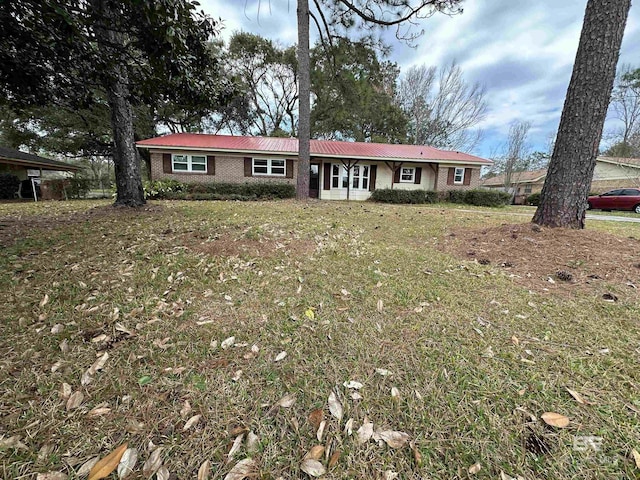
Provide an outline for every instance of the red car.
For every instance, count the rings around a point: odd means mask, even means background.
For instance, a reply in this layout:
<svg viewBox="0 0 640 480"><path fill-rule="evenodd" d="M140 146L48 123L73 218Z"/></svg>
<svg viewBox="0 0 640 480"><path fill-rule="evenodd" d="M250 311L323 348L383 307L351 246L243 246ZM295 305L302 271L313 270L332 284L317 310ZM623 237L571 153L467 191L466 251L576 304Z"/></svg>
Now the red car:
<svg viewBox="0 0 640 480"><path fill-rule="evenodd" d="M615 189L599 195L588 197L588 209L598 209L607 211L614 210L630 210L640 214L640 189L634 188L627 188L623 189Z"/></svg>

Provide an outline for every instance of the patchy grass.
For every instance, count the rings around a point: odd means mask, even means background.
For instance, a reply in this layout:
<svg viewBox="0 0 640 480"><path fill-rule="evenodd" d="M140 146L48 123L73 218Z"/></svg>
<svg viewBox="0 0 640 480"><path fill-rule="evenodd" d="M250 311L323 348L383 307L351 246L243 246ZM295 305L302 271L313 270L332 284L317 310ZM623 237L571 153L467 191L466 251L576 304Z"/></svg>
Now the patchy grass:
<svg viewBox="0 0 640 480"><path fill-rule="evenodd" d="M637 478L631 450L639 448L638 301L631 294L612 304L578 287L568 295L519 284L500 267L450 255L441 250L443 240L452 229L479 229L529 221L502 209L482 215L437 207L287 201L279 202L158 202L145 211L110 210L105 202L83 202L0 205L0 224L16 226L16 219L29 225L16 236L4 229L0 262L3 320L0 326L0 478L35 478L36 472L61 471L73 478L85 461L107 454L126 441L141 457L131 478L143 478L142 465L158 445L165 467L178 478L194 478L202 461L211 460L213 478L223 478L243 457L252 456L258 479L303 478L301 459L318 442L315 422L308 414L320 408L327 423L321 443L328 453L320 459L324 466L337 450L341 453L326 478L384 478L384 471L398 472L401 478L500 478L500 473L527 478ZM367 418L378 429L409 433L422 460L418 463L410 447L396 449L371 441L358 445L356 432ZM250 429L260 440L251 455L245 442L231 461L226 458L236 435ZM635 226L594 221L589 227L625 238L637 231ZM550 410L570 417L567 429L546 426L539 417ZM327 399L335 391L345 412L340 422L328 412ZM79 407L68 410L64 384L84 395ZM573 448L586 436L601 437L601 450ZM106 351L109 355L103 367L82 384L83 375ZM358 401L342 383L350 380L363 383ZM295 404L271 408L286 395L295 395ZM578 403L566 389L576 390L589 404ZM185 423L196 414L201 420L184 431ZM353 436L343 432L348 419L353 419ZM482 469L472 476L467 470L478 461Z"/></svg>

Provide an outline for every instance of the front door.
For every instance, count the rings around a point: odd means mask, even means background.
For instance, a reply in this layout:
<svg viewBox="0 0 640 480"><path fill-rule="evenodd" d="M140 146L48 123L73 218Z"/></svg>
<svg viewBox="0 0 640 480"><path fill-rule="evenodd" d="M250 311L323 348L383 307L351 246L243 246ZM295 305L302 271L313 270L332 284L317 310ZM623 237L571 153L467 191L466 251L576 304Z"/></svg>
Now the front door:
<svg viewBox="0 0 640 480"><path fill-rule="evenodd" d="M319 163L311 163L310 166L309 197L312 198L319 198L319 171L320 167Z"/></svg>

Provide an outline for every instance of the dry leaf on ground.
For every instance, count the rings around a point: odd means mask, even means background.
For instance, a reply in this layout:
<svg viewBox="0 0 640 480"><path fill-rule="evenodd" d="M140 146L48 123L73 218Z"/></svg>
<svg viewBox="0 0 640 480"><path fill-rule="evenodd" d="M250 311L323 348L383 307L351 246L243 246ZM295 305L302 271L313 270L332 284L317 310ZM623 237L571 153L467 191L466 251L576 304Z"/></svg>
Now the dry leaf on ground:
<svg viewBox="0 0 640 480"><path fill-rule="evenodd" d="M635 462L636 467L639 468L640 468L640 454L636 449L632 449L632 452L631 452Z"/></svg>
<svg viewBox="0 0 640 480"><path fill-rule="evenodd" d="M156 474L156 480L169 480L171 475L167 467L163 465L159 469Z"/></svg>
<svg viewBox="0 0 640 480"><path fill-rule="evenodd" d="M126 443L117 448L107 456L100 460L94 465L89 474L89 480L96 480L103 479L110 475L117 467L123 455L127 449L127 445Z"/></svg>
<svg viewBox="0 0 640 480"><path fill-rule="evenodd" d="M89 474L91 470L100 459L98 456L96 456L85 462L75 474L79 477L83 477L89 475Z"/></svg>
<svg viewBox="0 0 640 480"><path fill-rule="evenodd" d="M337 450L332 454L328 463L328 468L333 468L337 463L341 455L341 451Z"/></svg>
<svg viewBox="0 0 640 480"><path fill-rule="evenodd" d="M591 405L592 403L588 401L580 394L576 391L572 390L567 387L566 389L571 396L580 404L587 405Z"/></svg>
<svg viewBox="0 0 640 480"><path fill-rule="evenodd" d="M256 466L255 461L251 458L245 458L236 464L229 472L224 478L224 480L244 480L245 478L253 476L255 474Z"/></svg>
<svg viewBox="0 0 640 480"><path fill-rule="evenodd" d="M227 463L230 463L233 459L234 455L237 453L241 446L242 442L244 438L244 432L236 437L228 453L227 458Z"/></svg>
<svg viewBox="0 0 640 480"><path fill-rule="evenodd" d="M373 423L369 422L368 423L365 418L365 422L357 431L357 444L363 444L369 441L373 434L373 427L374 427Z"/></svg>
<svg viewBox="0 0 640 480"><path fill-rule="evenodd" d="M332 415L340 422L343 416L343 408L341 402L333 391L329 394L328 403L329 409Z"/></svg>
<svg viewBox="0 0 640 480"><path fill-rule="evenodd" d="M345 381L343 384L344 387L350 389L361 389L363 386L363 384L357 381L356 381L350 380L352 381Z"/></svg>
<svg viewBox="0 0 640 480"><path fill-rule="evenodd" d="M421 453L417 447L415 441L411 441L409 444L414 456L414 460L417 466L421 467L423 462Z"/></svg>
<svg viewBox="0 0 640 480"><path fill-rule="evenodd" d="M222 340L221 347L223 349L227 349L235 344L235 338L236 337L232 336L230 337L229 337L223 341Z"/></svg>
<svg viewBox="0 0 640 480"><path fill-rule="evenodd" d="M287 357L287 353L286 351L282 351L275 357L274 361L277 362L281 361L282 360Z"/></svg>
<svg viewBox="0 0 640 480"><path fill-rule="evenodd" d="M477 474L481 469L481 465L480 463L476 463L469 467L468 472L470 474Z"/></svg>
<svg viewBox="0 0 640 480"><path fill-rule="evenodd" d="M377 432L377 436L382 440L390 447L396 449L402 448L409 443L411 437L407 433L396 431L383 431L381 432Z"/></svg>
<svg viewBox="0 0 640 480"><path fill-rule="evenodd" d="M202 417L202 415L195 415L190 418L185 424L183 428L183 432L188 430L199 423L199 422Z"/></svg>
<svg viewBox="0 0 640 480"><path fill-rule="evenodd" d="M163 447L157 447L151 454L143 466L143 475L148 478L149 478L158 471L162 464L162 456Z"/></svg>
<svg viewBox="0 0 640 480"><path fill-rule="evenodd" d="M323 437L325 428L327 423L326 420L322 420L320 423L320 424L316 433L316 436L319 442L321 442Z"/></svg>
<svg viewBox="0 0 640 480"><path fill-rule="evenodd" d="M319 461L311 459L307 459L302 462L300 467L302 471L313 477L320 477L326 473L326 469Z"/></svg>
<svg viewBox="0 0 640 480"><path fill-rule="evenodd" d="M206 460L200 466L198 471L197 480L208 480L210 474L211 466L210 460Z"/></svg>
<svg viewBox="0 0 640 480"><path fill-rule="evenodd" d="M308 419L309 422L315 431L316 430L318 429L323 419L324 413L323 409L315 409L309 414Z"/></svg>
<svg viewBox="0 0 640 480"><path fill-rule="evenodd" d="M49 472L45 473L38 473L36 479L37 480L65 480L69 477L67 475L61 472Z"/></svg>
<svg viewBox="0 0 640 480"><path fill-rule="evenodd" d="M569 418L561 414L553 412L546 412L541 415L542 420L548 425L553 426L558 428L562 428L567 427L570 421Z"/></svg>
<svg viewBox="0 0 640 480"><path fill-rule="evenodd" d="M317 460L321 459L324 453L325 449L326 448L322 445L317 445L313 447L312 447L310 451L305 455L304 459L312 459Z"/></svg>
<svg viewBox="0 0 640 480"><path fill-rule="evenodd" d="M247 436L247 443L246 447L248 453L254 453L258 450L259 438L253 431L250 431Z"/></svg>
<svg viewBox="0 0 640 480"><path fill-rule="evenodd" d="M136 465L138 457L138 453L137 449L133 448L128 448L124 453L117 468L118 479L122 480L132 473Z"/></svg>
<svg viewBox="0 0 640 480"><path fill-rule="evenodd" d="M78 408L82 403L84 399L84 394L80 391L75 391L68 399L66 405L66 410L69 411Z"/></svg>

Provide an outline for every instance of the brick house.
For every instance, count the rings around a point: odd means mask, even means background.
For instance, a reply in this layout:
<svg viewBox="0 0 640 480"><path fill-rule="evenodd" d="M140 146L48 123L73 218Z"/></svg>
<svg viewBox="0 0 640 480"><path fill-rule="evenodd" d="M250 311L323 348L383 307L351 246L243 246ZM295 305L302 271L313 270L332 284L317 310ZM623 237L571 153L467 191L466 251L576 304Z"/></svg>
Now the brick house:
<svg viewBox="0 0 640 480"><path fill-rule="evenodd" d="M310 197L335 200L341 199L366 200L374 189L389 188L410 190L421 189L439 191L472 189L479 186L481 166L492 165L491 161L460 152L447 151L425 146L311 140ZM148 149L150 156L150 175L152 180L172 179L187 183L223 183L268 182L296 184L298 140L294 138L253 137L179 133L136 142L139 149Z"/></svg>
<svg viewBox="0 0 640 480"><path fill-rule="evenodd" d="M599 194L614 189L625 188L640 188L640 158L621 158L600 156L596 160L590 192L595 194ZM510 188L514 195L514 204L524 204L528 195L541 192L546 177L547 169L533 171L515 172L511 176ZM507 190L504 174L481 180L481 187Z"/></svg>

